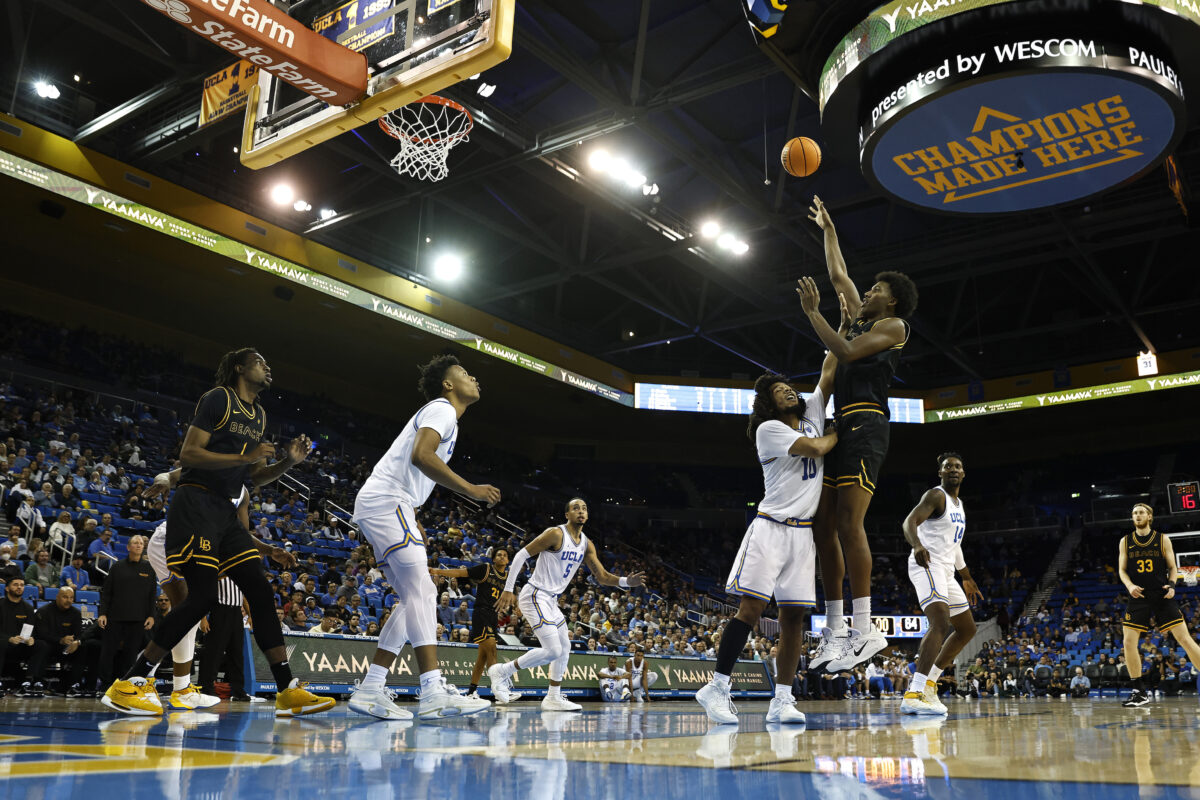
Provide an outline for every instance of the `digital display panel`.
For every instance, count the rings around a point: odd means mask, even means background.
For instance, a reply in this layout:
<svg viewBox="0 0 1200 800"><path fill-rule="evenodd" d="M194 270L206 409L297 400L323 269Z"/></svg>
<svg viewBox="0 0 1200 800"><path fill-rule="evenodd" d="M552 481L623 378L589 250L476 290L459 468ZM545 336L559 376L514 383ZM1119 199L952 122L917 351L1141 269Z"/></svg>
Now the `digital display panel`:
<svg viewBox="0 0 1200 800"><path fill-rule="evenodd" d="M635 383L634 408L652 410L745 415L751 412L754 394L753 389L688 385ZM924 401L919 398L889 397L889 408L892 422L903 423L924 423ZM833 417L833 404L831 399L826 410L826 417ZM811 397L811 393L801 392L806 401Z"/></svg>

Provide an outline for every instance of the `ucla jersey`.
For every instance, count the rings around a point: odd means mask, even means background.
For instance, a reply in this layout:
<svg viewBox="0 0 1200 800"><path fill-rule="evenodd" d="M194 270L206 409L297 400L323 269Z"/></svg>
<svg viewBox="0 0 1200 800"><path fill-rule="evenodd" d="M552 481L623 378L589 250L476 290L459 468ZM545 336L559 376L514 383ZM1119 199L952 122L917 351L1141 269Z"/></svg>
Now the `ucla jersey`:
<svg viewBox="0 0 1200 800"><path fill-rule="evenodd" d="M902 348L907 344L911 331L909 324L901 319L905 331L904 339L901 343L875 354L853 361L838 361L834 381L835 416L840 417L844 414L869 411L889 416L888 403L888 389L899 363ZM851 340L872 330L882 319L867 323L857 319L846 338Z"/></svg>
<svg viewBox="0 0 1200 800"><path fill-rule="evenodd" d="M586 554L588 538L581 532L578 544L573 542L565 524L558 526L561 531L562 539L558 548L554 550L544 550L538 554L530 584L537 590L558 595L568 586L582 563Z"/></svg>
<svg viewBox="0 0 1200 800"><path fill-rule="evenodd" d="M808 400L797 430L778 420L769 420L761 423L755 434L757 452L764 479L764 496L758 507L759 513L784 524L789 520L810 520L814 514L821 495L824 470L824 458L791 455L788 451L799 437L819 438L824 434L824 413L826 399L819 386Z"/></svg>
<svg viewBox="0 0 1200 800"><path fill-rule="evenodd" d="M425 428L434 429L440 440L435 452L443 462L449 462L454 450L458 432L457 413L452 404L444 398L438 398L426 404L411 418L385 454L376 464L371 474L363 484L355 500L354 517L358 519L394 514L398 504L402 503L415 508L425 503L436 483L411 462L412 452L419 430Z"/></svg>
<svg viewBox="0 0 1200 800"><path fill-rule="evenodd" d="M917 527L920 542L930 554L931 561L952 566L956 561L961 542L965 532L965 509L961 499L957 500L951 497L942 487L934 487L945 495L945 509L939 517L931 517Z"/></svg>

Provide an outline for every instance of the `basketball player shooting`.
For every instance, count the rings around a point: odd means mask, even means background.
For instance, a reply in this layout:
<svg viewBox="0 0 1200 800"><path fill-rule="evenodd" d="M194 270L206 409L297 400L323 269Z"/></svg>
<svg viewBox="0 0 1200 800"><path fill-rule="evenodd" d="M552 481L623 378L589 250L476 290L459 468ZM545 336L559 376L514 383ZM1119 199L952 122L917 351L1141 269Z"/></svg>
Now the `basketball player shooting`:
<svg viewBox="0 0 1200 800"><path fill-rule="evenodd" d="M909 277L893 270L878 273L871 288L861 296L848 274L832 219L819 198L814 196L809 218L823 230L827 268L835 291L844 301L853 323L845 336L838 333L819 312L816 285L812 278L801 278L798 289L804 310L818 337L838 361L834 384L835 418L838 424L838 443L827 459L821 503L812 527L822 571L828 625L811 666L833 672L845 670L866 661L886 647L886 638L871 626L872 557L865 530L864 521L889 444L888 388L910 335L907 318L917 307L918 293ZM848 569L853 601L853 628L844 629L842 582Z"/></svg>

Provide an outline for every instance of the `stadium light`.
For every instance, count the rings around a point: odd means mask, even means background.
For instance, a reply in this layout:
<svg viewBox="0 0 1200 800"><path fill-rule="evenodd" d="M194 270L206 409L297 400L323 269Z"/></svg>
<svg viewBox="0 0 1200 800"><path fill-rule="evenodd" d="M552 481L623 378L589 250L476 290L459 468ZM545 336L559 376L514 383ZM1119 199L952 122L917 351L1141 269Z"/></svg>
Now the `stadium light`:
<svg viewBox="0 0 1200 800"><path fill-rule="evenodd" d="M275 203L281 205L287 205L293 202L295 195L293 188L289 184L283 183L275 185L270 191L271 200Z"/></svg>
<svg viewBox="0 0 1200 800"><path fill-rule="evenodd" d="M743 255L747 253L749 249L749 246L745 241L737 240L730 249L736 255Z"/></svg>
<svg viewBox="0 0 1200 800"><path fill-rule="evenodd" d="M700 225L700 234L705 238L714 238L719 234L721 229L719 223L713 220L707 220Z"/></svg>
<svg viewBox="0 0 1200 800"><path fill-rule="evenodd" d="M491 97L494 93L497 87L496 85L483 82L481 82L477 89L477 94L482 97L485 98Z"/></svg>
<svg viewBox="0 0 1200 800"><path fill-rule="evenodd" d="M457 279L461 276L463 269L463 263L460 257L455 254L449 253L443 253L437 257L434 263L434 272L436 277L441 280L448 281L453 281Z"/></svg>
<svg viewBox="0 0 1200 800"><path fill-rule="evenodd" d="M328 208L320 209L319 215L321 220L327 220L337 215L336 211Z"/></svg>
<svg viewBox="0 0 1200 800"><path fill-rule="evenodd" d="M35 90L40 97L47 99L58 99L61 93L57 86L52 83L38 80L35 84Z"/></svg>
<svg viewBox="0 0 1200 800"><path fill-rule="evenodd" d="M588 159L589 166L594 170L599 171L607 170L612 161L610 154L605 150L599 149L592 152Z"/></svg>
<svg viewBox="0 0 1200 800"><path fill-rule="evenodd" d="M293 205L294 210L298 212L305 212L311 210L312 208L311 204L302 199L297 199Z"/></svg>

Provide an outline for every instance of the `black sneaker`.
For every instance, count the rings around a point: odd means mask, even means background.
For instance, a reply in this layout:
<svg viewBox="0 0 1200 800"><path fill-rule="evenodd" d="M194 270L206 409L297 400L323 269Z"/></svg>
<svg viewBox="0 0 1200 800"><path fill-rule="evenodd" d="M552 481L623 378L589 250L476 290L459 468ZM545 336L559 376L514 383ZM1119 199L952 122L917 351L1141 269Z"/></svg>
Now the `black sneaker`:
<svg viewBox="0 0 1200 800"><path fill-rule="evenodd" d="M37 681L32 684L31 691L31 696L35 698L41 698L45 696L46 690L44 685L41 681Z"/></svg>
<svg viewBox="0 0 1200 800"><path fill-rule="evenodd" d="M28 681L24 681L19 687L14 696L19 697L29 697L33 696L32 693L31 683Z"/></svg>
<svg viewBox="0 0 1200 800"><path fill-rule="evenodd" d="M1135 689L1129 698L1122 705L1125 707L1138 707L1146 705L1150 702L1150 697L1142 691Z"/></svg>
<svg viewBox="0 0 1200 800"><path fill-rule="evenodd" d="M85 696L85 694L77 684L71 686L66 692L64 696L67 698L80 698Z"/></svg>
<svg viewBox="0 0 1200 800"><path fill-rule="evenodd" d="M238 694L231 694L229 699L234 702L244 702L248 703L252 702L252 698L248 694L244 693Z"/></svg>

